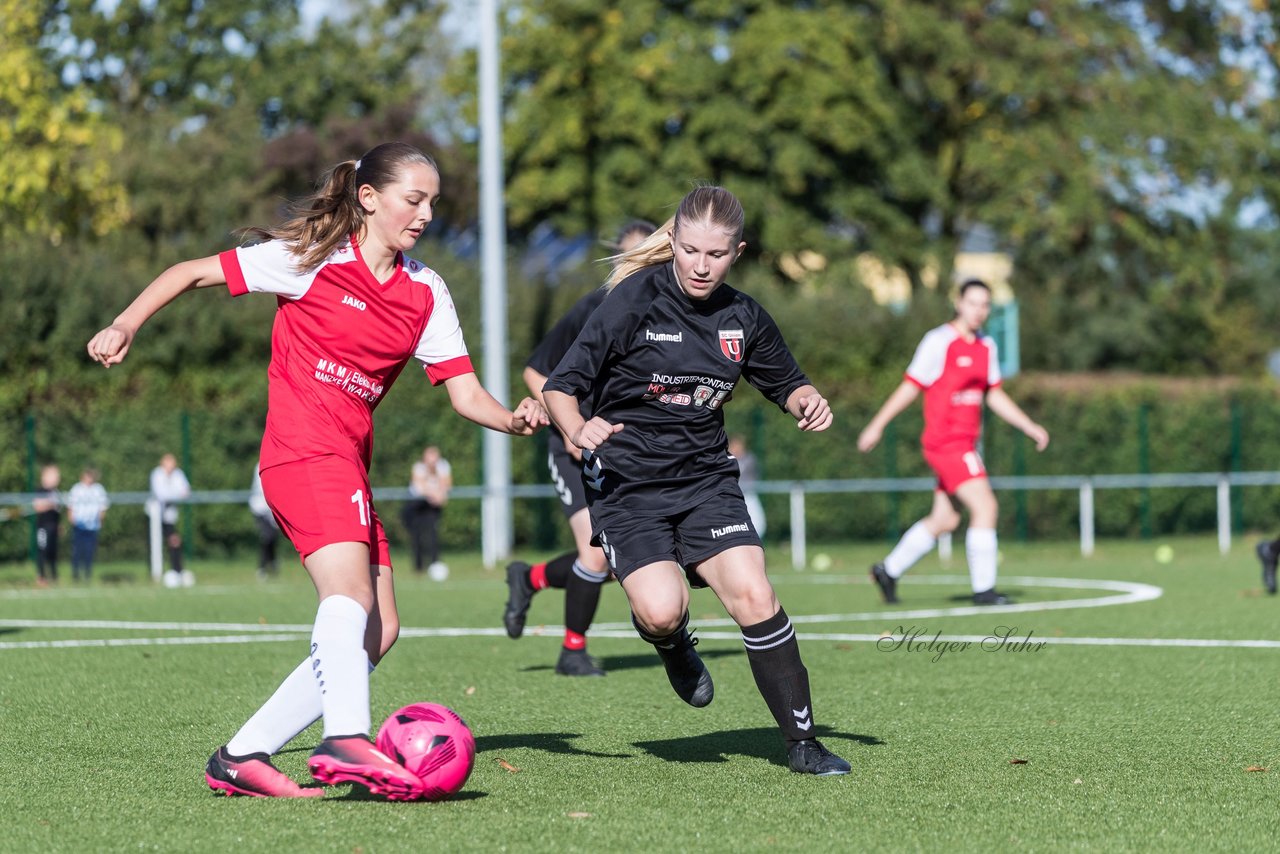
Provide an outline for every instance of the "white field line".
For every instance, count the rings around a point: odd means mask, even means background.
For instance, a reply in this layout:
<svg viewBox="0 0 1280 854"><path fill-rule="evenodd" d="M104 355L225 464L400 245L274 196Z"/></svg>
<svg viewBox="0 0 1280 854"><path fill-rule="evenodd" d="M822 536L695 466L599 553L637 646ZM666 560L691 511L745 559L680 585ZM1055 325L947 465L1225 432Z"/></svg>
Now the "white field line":
<svg viewBox="0 0 1280 854"><path fill-rule="evenodd" d="M17 649L52 649L108 647L156 646L223 644L234 644L291 641L300 643L305 642L309 635L295 634L258 634L248 635L200 636L157 638L123 638L12 642L0 643L0 650Z"/></svg>
<svg viewBox="0 0 1280 854"><path fill-rule="evenodd" d="M0 619L0 628L228 632L233 634L172 637L148 637L0 642L0 651L14 649L65 649L70 648L298 642L310 637L310 625L284 624L86 620ZM1111 596L984 607L980 606L793 616L792 622L798 624L919 619L955 616L1006 614L1130 604L1154 600L1162 595L1162 589L1149 584L1104 580L1027 577L1007 577L1006 585L1068 589L1100 589L1114 592ZM1280 648L1280 641L1162 638L1036 637L1033 642L1067 645L1204 648ZM403 638L458 637L501 637L506 633L501 628L473 627L446 627L418 628L404 627L399 634ZM796 633L799 638L812 641L881 642L886 635L863 633ZM701 637L716 640L740 640L740 632L710 630L734 625L731 619L693 621ZM634 629L627 623L603 623L592 626L592 637L634 639ZM924 575L910 579L913 584L964 585L969 579L963 576ZM806 576L785 579L784 583L849 584L850 576ZM564 627L547 625L530 627L529 635L559 637ZM943 641L982 643L989 635L943 635Z"/></svg>

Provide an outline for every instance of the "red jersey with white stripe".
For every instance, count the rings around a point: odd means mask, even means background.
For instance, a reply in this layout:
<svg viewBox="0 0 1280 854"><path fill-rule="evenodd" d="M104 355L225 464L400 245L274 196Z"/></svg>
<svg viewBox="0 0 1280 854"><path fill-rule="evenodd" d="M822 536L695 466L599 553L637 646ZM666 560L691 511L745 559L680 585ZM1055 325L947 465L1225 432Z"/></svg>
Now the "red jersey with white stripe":
<svg viewBox="0 0 1280 854"><path fill-rule="evenodd" d="M953 324L947 323L928 332L921 341L906 372L906 379L924 390L924 428L920 442L924 448L933 451L968 449L975 447L981 431L983 401L986 392L1001 383L996 345L992 339L980 333L968 341Z"/></svg>
<svg viewBox="0 0 1280 854"><path fill-rule="evenodd" d="M236 296L251 292L275 294L279 303L272 332L268 412L261 453L261 468L334 453L357 462L367 471L372 453L373 410L412 356L421 361L432 384L473 371L452 299L442 278L419 262L398 254L396 269L386 284L377 282L353 241L343 242L315 271L297 271L297 258L282 241L275 240L223 252L219 257L231 293Z"/></svg>

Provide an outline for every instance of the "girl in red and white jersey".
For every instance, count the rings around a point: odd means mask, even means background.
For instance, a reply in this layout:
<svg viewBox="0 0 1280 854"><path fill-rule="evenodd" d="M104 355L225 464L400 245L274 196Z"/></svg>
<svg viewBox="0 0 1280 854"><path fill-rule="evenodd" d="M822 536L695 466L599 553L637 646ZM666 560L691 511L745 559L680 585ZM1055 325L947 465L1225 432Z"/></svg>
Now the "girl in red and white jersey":
<svg viewBox="0 0 1280 854"><path fill-rule="evenodd" d="M995 342L980 331L990 315L991 297L988 285L975 279L962 283L956 303L956 318L924 335L901 383L858 437L858 449L866 453L877 445L887 424L924 392L924 428L921 439L924 458L938 477L932 511L908 530L884 561L872 565L871 575L887 603L897 602L896 580L934 547L939 536L955 531L961 520L954 503L960 502L971 514L965 542L975 604L1008 604L1008 599L996 591L998 505L977 450L984 400L995 414L1027 435L1041 452L1049 443L1049 433L1020 409L1002 388Z"/></svg>
<svg viewBox="0 0 1280 854"><path fill-rule="evenodd" d="M320 788L302 788L272 766L268 757L321 716L325 735L307 764L321 782L357 782L391 799L414 799L424 792L418 778L374 748L370 740L369 673L398 637L399 626L387 539L371 499L368 471L372 452L373 410L409 360L416 357L432 384L444 384L455 412L489 429L526 436L548 423L544 408L528 397L510 412L481 386L471 365L452 299L440 276L406 255L431 221L441 184L433 159L405 143L376 146L358 160L339 163L326 174L320 190L294 205L290 217L274 228L247 230L264 242L177 264L157 277L112 324L95 335L86 349L105 368L123 361L142 323L178 296L193 289L226 284L231 294L266 293L276 296L266 427L261 448L261 478L267 503L300 554L320 599L309 654L261 708L208 762L205 779L212 788L231 794L298 797L323 794Z"/></svg>

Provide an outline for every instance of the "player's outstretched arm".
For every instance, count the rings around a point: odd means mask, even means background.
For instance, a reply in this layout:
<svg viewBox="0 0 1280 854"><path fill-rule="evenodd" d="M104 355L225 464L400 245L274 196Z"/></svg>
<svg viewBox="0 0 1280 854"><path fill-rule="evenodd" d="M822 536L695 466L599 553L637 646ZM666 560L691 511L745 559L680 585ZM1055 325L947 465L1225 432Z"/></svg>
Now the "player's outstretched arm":
<svg viewBox="0 0 1280 854"><path fill-rule="evenodd" d="M988 391L986 401L993 413L1031 438L1035 444L1037 451L1043 451L1049 443L1050 438L1046 429L1031 419L1009 396L1001 387L997 387Z"/></svg>
<svg viewBox="0 0 1280 854"><path fill-rule="evenodd" d="M534 398L545 406L546 402L542 390L546 383L548 378L532 367L526 365L521 376ZM552 418L551 427L561 433L566 446L566 449L575 460L581 460L581 449L573 443L570 437L563 433Z"/></svg>
<svg viewBox="0 0 1280 854"><path fill-rule="evenodd" d="M181 262L169 268L152 281L116 319L111 325L98 332L87 345L87 352L91 358L108 368L124 359L139 328L154 314L186 291L225 283L225 277L217 255Z"/></svg>
<svg viewBox="0 0 1280 854"><path fill-rule="evenodd" d="M514 410L509 410L494 398L481 384L473 371L444 380L453 410L461 416L489 429L514 435L530 436L549 423L545 407L531 398L523 398Z"/></svg>
<svg viewBox="0 0 1280 854"><path fill-rule="evenodd" d="M899 414L914 402L919 395L919 387L905 379L895 390L860 434L857 441L857 448L865 453L873 449L879 442L887 425Z"/></svg>
<svg viewBox="0 0 1280 854"><path fill-rule="evenodd" d="M576 397L562 392L544 389L544 397L549 415L556 426L569 440L571 444L584 450L594 451L610 437L623 429L624 425L620 423L610 423L599 417L583 420L579 410L579 403Z"/></svg>
<svg viewBox="0 0 1280 854"><path fill-rule="evenodd" d="M796 389L789 395L786 405L787 410L797 419L797 426L804 431L818 432L826 430L833 422L834 417L827 400L811 385L805 385Z"/></svg>

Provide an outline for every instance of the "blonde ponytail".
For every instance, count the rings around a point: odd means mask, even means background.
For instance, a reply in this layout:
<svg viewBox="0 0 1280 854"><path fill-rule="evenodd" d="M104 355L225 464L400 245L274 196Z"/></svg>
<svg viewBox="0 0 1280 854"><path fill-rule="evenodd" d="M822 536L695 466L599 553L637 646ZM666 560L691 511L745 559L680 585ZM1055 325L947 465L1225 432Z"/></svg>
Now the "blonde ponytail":
<svg viewBox="0 0 1280 854"><path fill-rule="evenodd" d="M674 256L670 238L675 228L676 217L673 216L655 230L646 238L630 250L604 259L613 265L613 269L605 283L605 288L610 291L625 278L646 267L671 261Z"/></svg>

